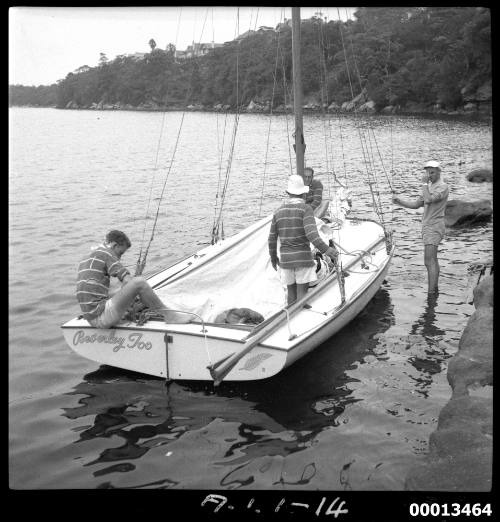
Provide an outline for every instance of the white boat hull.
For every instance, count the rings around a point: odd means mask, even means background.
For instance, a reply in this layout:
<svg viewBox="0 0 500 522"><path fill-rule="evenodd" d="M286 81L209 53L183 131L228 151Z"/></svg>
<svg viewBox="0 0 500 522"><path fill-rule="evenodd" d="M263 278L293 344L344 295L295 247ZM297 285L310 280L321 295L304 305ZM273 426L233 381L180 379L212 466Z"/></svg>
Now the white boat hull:
<svg viewBox="0 0 500 522"><path fill-rule="evenodd" d="M123 322L113 329L95 329L85 319L73 319L62 326L66 342L77 354L99 363L154 376L177 380L213 380L208 366L214 365L241 351L247 337L254 334L249 326L225 325L209 323L168 324L161 321L150 320L141 326L133 322ZM224 379L231 381L247 381L269 378L295 362L325 341L345 326L360 313L379 289L387 273L394 248L388 254L386 250L384 236L374 229L375 223L370 222L372 236L362 250L372 250L369 263L377 269L367 270L362 257L353 256L344 263L349 265L349 276L345 278L345 303L341 302L340 290L336 276L310 290L303 301L304 307L300 307L288 319L284 310L273 319L278 325L232 368ZM148 279L152 287L160 287L166 280L180 277L216 256L246 236L249 230L264 226L268 221L264 220L227 240L225 247L214 245L154 275Z"/></svg>

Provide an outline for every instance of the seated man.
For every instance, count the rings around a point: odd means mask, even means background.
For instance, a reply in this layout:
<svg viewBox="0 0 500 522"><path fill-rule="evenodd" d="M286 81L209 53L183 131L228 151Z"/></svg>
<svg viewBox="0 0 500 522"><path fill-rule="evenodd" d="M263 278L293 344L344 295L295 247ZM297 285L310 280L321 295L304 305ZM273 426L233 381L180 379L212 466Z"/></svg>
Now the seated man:
<svg viewBox="0 0 500 522"><path fill-rule="evenodd" d="M123 232L116 230L111 230L106 236L104 243L93 249L80 263L78 269L78 278L76 295L85 319L93 326L97 328L110 328L116 325L138 295L146 306L160 313L164 317L166 322L186 323L191 321L189 315L167 310L165 306L143 277L132 277L130 273L119 261L124 252L130 248L131 242ZM110 277L117 277L124 285L111 297L109 293Z"/></svg>

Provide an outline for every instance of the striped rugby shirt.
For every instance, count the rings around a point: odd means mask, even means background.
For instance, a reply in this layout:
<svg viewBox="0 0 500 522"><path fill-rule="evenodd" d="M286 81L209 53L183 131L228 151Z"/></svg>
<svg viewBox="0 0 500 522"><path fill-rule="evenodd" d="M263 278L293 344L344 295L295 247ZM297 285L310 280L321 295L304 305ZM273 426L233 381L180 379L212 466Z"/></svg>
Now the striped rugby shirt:
<svg viewBox="0 0 500 522"><path fill-rule="evenodd" d="M121 281L130 272L122 266L117 257L111 249L102 244L97 247L79 263L78 272L77 290L76 295L85 319L87 320L96 318L103 312L109 291L110 277L115 276Z"/></svg>
<svg viewBox="0 0 500 522"><path fill-rule="evenodd" d="M319 236L312 208L300 198L290 198L273 215L268 241L269 251L271 258L277 257L277 241L279 235L280 243L280 268L289 269L313 266L314 262L310 244L311 242L320 252L325 253L329 247Z"/></svg>
<svg viewBox="0 0 500 522"><path fill-rule="evenodd" d="M322 201L323 186L320 180L313 179L309 187L309 191L306 195L306 199L305 202L311 206L314 211L320 205Z"/></svg>

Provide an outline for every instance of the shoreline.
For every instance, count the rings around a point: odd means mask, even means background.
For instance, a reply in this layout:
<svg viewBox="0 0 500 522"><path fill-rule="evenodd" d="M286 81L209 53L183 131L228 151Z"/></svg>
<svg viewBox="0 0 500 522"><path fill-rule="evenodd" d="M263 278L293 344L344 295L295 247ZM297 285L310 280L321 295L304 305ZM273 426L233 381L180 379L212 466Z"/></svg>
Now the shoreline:
<svg viewBox="0 0 500 522"><path fill-rule="evenodd" d="M492 119L492 110L484 110L466 111L462 110L446 111L441 109L437 110L431 110L413 111L409 110L379 111L329 110L322 111L321 109L311 108L304 108L303 113L309 115L313 114L344 115L390 116L420 117L425 118L462 119L483 121ZM143 112L191 112L214 113L228 113L233 114L237 112L234 108L220 109L203 107L199 108L177 106L169 107L156 107L110 106L98 108L94 107L65 107L49 106L27 105L9 105L9 108L50 108L59 110L94 111L99 112L120 111ZM242 109L239 114L283 115L286 114L293 114L291 110L276 109L271 112L264 110L252 110Z"/></svg>

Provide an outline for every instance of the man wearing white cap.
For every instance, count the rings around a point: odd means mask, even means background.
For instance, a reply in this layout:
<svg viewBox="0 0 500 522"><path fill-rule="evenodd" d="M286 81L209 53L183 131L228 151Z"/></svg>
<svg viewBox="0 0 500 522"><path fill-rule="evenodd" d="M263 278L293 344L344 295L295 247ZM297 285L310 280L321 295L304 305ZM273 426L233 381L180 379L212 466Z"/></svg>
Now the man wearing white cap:
<svg viewBox="0 0 500 522"><path fill-rule="evenodd" d="M279 264L281 281L287 286L287 299L288 305L301 298L307 293L310 282L317 280L315 264L310 246L310 242L322 253L336 260L338 254L336 249L327 245L319 236L312 207L305 203L304 195L309 191L309 187L305 185L302 177L298 175L291 175L288 181L287 191L289 198L273 215L268 241L272 267L276 270ZM277 246L278 236L280 240L280 255L278 259Z"/></svg>
<svg viewBox="0 0 500 522"><path fill-rule="evenodd" d="M448 186L442 181L440 165L437 161L429 161L424 165L425 173L422 178L422 191L420 196L415 200L407 200L395 195L393 197L393 202L411 209L417 209L423 206L424 210L422 221L422 237L424 244L424 261L428 274L428 294L436 294L438 290L439 266L437 256L437 249L445 234L445 210L449 192Z"/></svg>

